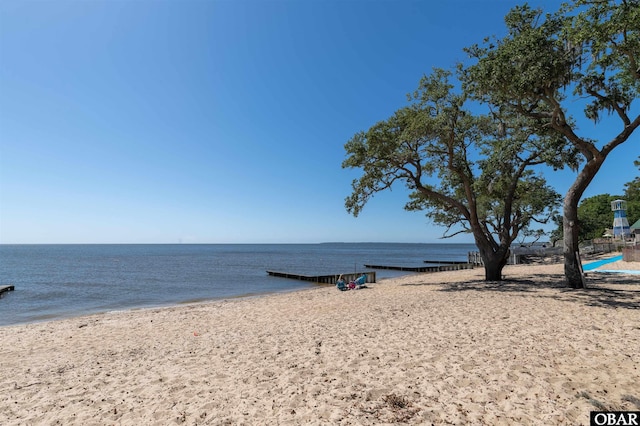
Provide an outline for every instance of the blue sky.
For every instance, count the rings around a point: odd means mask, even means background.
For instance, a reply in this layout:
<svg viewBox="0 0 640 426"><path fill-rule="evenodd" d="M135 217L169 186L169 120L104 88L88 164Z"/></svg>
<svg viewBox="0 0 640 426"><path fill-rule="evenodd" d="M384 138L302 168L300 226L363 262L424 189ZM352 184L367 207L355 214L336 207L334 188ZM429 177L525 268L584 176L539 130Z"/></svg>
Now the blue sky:
<svg viewBox="0 0 640 426"><path fill-rule="evenodd" d="M429 223L422 213L404 211L407 194L401 187L374 197L357 219L348 214L343 205L359 172L340 168L345 157L344 144L356 133L387 117L406 104L406 94L415 89L421 76L435 67L449 68L465 58L462 48L503 31L503 17L517 1L498 0L410 1L265 0L209 1L204 0L22 1L0 1L0 243L303 243L343 241L439 242L444 230ZM614 152L585 195L623 192L623 185L639 173L632 163L639 156L638 135ZM571 172L547 174L548 180L563 194L575 177ZM584 129L595 138L608 136L618 123ZM529 2L553 11L559 2L549 0ZM445 242L472 242L471 236L461 236Z"/></svg>

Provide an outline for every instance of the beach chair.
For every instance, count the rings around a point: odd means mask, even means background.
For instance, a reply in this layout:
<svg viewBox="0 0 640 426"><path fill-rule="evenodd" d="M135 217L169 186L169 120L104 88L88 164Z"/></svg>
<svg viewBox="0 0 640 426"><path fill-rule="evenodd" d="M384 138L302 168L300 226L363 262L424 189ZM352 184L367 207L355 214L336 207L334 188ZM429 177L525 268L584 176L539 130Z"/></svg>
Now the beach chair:
<svg viewBox="0 0 640 426"><path fill-rule="evenodd" d="M341 291L344 291L349 290L344 280L338 280L336 283L336 288Z"/></svg>

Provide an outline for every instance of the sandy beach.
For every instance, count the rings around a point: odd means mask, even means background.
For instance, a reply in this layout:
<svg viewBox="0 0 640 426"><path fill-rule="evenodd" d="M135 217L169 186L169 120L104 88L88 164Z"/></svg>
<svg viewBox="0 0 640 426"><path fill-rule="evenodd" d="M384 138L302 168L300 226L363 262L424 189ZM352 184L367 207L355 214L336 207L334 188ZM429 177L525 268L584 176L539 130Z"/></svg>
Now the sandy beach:
<svg viewBox="0 0 640 426"><path fill-rule="evenodd" d="M0 407L0 425L174 425L336 424L341 425L415 424L534 425L588 425L591 409L640 410L640 275L588 273L589 290L571 290L563 287L562 264L506 266L506 282L484 283L482 269L416 275L370 284L368 289L340 292L330 285L291 293L166 308L104 314L57 321L0 328ZM627 263L617 269L639 269L637 264Z"/></svg>

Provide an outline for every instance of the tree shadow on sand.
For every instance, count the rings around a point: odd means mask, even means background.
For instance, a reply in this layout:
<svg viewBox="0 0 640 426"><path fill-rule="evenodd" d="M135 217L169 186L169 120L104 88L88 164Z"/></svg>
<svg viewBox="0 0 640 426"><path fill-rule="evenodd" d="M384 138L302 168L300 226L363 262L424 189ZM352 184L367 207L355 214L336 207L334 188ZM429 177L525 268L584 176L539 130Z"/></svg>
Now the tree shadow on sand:
<svg viewBox="0 0 640 426"><path fill-rule="evenodd" d="M448 292L499 292L551 298L562 301L577 303L582 303L589 306L640 310L640 279L636 276L620 274L588 274L586 278L587 289L573 289L566 287L563 274L539 274L528 277L520 277L516 279L508 279L498 282L489 282L481 280L472 280L464 282L441 283L439 291Z"/></svg>

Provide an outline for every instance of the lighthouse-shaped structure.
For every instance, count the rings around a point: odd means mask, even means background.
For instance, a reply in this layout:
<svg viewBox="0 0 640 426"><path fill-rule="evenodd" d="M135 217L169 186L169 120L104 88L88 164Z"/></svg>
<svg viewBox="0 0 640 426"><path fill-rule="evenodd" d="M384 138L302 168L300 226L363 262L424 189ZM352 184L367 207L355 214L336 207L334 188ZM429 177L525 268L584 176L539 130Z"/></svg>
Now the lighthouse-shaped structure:
<svg viewBox="0 0 640 426"><path fill-rule="evenodd" d="M625 237L630 235L630 229L626 213L627 205L626 201L622 200L616 200L611 202L611 208L614 213L613 230L613 234L615 238L620 238L624 239Z"/></svg>

